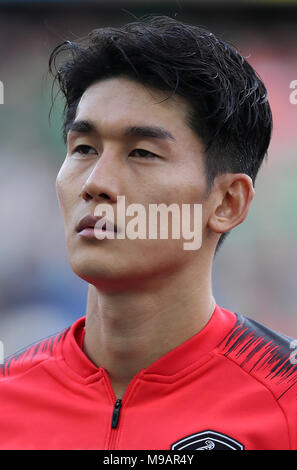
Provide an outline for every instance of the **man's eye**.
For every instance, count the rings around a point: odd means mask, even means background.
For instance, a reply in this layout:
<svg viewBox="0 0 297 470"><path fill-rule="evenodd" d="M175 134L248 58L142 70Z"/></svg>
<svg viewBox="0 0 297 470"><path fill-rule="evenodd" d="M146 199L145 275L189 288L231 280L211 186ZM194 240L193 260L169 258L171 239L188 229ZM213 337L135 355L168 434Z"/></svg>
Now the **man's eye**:
<svg viewBox="0 0 297 470"><path fill-rule="evenodd" d="M130 154L129 156L134 156L144 158L157 158L157 155L151 152L144 149L134 149Z"/></svg>
<svg viewBox="0 0 297 470"><path fill-rule="evenodd" d="M91 147L88 145L79 145L74 149L74 153L85 154L97 154L96 150Z"/></svg>

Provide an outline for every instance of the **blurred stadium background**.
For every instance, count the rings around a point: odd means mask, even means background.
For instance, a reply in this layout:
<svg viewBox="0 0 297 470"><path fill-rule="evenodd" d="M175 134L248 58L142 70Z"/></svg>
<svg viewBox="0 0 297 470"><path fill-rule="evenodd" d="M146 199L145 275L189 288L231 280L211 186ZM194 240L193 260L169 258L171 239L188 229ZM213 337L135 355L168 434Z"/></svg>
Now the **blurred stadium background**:
<svg viewBox="0 0 297 470"><path fill-rule="evenodd" d="M0 258L0 338L4 343L4 352L6 356L37 340L59 331L85 313L87 284L73 274L68 264L65 244L63 223L55 192L55 178L65 156L65 148L60 135L62 100L57 98L50 123L48 117L51 104L51 83L47 74L47 63L50 52L59 43L66 39L74 40L96 27L120 25L148 13L165 14L209 28L237 46L255 67L267 86L274 117L274 133L267 161L263 166L256 183L256 195L248 219L227 238L214 263L214 294L218 304L231 310L243 313L285 334L297 337L297 261L296 244L297 222L296 210L297 194L297 106L290 102L290 83L297 78L297 1L242 1L224 2L192 0L126 1L115 0L81 1L0 1L0 79L4 85L4 103L0 105L0 201L1 231Z"/></svg>

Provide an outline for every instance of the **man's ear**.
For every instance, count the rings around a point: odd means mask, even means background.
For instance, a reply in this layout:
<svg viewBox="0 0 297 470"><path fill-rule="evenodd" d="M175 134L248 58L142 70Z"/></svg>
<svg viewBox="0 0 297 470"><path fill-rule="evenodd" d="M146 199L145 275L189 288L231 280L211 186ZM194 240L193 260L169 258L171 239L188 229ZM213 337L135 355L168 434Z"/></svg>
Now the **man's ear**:
<svg viewBox="0 0 297 470"><path fill-rule="evenodd" d="M229 231L244 221L248 214L249 208L255 193L252 180L249 176L243 173L227 173L222 175L218 175L214 181L213 202L213 208L208 220L208 226L211 231L218 233L223 233Z"/></svg>

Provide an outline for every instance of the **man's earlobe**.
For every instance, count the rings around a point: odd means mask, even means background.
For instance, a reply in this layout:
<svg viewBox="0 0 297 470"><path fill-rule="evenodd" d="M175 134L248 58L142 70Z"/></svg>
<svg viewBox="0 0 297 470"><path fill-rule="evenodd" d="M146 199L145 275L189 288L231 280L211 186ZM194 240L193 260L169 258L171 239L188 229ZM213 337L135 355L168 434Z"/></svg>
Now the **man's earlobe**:
<svg viewBox="0 0 297 470"><path fill-rule="evenodd" d="M216 208L216 209L210 217L208 223L209 229L216 233L223 233L228 230L225 226L229 226L230 217L227 216L226 209L223 203Z"/></svg>
<svg viewBox="0 0 297 470"><path fill-rule="evenodd" d="M244 221L248 214L250 205L254 196L254 191L252 179L247 174L227 174L218 189L217 205L214 205L213 211L209 218L208 225L211 230L216 233L224 233L229 231Z"/></svg>

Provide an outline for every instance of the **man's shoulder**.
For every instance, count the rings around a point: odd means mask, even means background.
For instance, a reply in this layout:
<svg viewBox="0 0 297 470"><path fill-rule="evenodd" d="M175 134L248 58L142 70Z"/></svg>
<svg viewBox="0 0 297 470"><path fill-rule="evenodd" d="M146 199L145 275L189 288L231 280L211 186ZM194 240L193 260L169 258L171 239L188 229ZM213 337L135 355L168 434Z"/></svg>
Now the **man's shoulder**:
<svg viewBox="0 0 297 470"><path fill-rule="evenodd" d="M277 400L281 399L292 389L297 393L297 342L294 338L287 336L272 329L246 316L236 313L237 319L234 325L220 343L219 348L219 352L227 358L231 360L246 372L264 385L272 392Z"/></svg>
<svg viewBox="0 0 297 470"><path fill-rule="evenodd" d="M58 332L40 340L38 340L32 344L28 345L19 351L7 357L4 362L0 367L0 378L4 379L18 376L47 361L51 359L58 359L61 352L61 347L64 339L71 327L69 326Z"/></svg>

